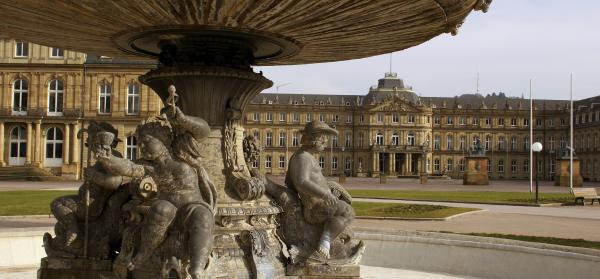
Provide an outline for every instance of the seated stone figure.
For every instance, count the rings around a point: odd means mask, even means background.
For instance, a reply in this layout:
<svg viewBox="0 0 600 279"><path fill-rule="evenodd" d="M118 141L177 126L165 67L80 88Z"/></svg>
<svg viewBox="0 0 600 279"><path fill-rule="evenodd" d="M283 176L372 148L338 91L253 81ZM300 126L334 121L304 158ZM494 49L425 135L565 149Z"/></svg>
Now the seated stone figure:
<svg viewBox="0 0 600 279"><path fill-rule="evenodd" d="M51 203L51 210L57 220L54 239L48 232L44 236L44 245L47 255L51 257L68 258L82 257L84 253L84 224L86 217L86 203L89 226L88 233L87 256L99 259L106 259L112 257L117 253L120 242L120 233L122 229L121 214L121 206L130 199L126 181L120 176L108 174L101 164L97 163L84 169L84 182L77 195L59 197ZM118 131L111 124L92 122L86 131L88 133L87 146L96 156L110 156L121 157L120 153L115 150L118 143L117 136ZM86 202L88 195L90 200Z"/></svg>
<svg viewBox="0 0 600 279"><path fill-rule="evenodd" d="M285 243L291 247L290 251L292 263L310 260L331 263L335 262L348 263L357 263L360 259L365 246L360 242L351 241L352 234L349 226L354 218L354 211L351 205L351 197L342 186L332 181L327 181L323 174L315 155L324 150L327 144L327 136L337 134L337 131L320 121L314 121L307 124L302 133L301 148L294 153L290 159L285 181L287 187L281 186L269 181L267 191L283 208L285 213L281 218L281 224L280 233Z"/></svg>
<svg viewBox="0 0 600 279"><path fill-rule="evenodd" d="M127 267L130 271L151 269L175 258L180 262L189 259L189 264L186 269L179 264L178 274L189 274L193 278L200 278L204 276L213 242L212 231L214 223L214 207L216 203L216 190L199 161L198 141L207 136L210 130L208 124L202 119L185 115L175 105L169 105L164 109L162 117L151 119L138 127L137 134L140 139L142 160L133 162L112 156L98 159L111 173L140 179L149 175L157 185L157 197L144 201L140 201L132 206L147 207L138 231L139 242L135 249L135 255L130 259ZM167 242L171 230L176 232L176 239L186 239L188 244ZM186 251L185 255L180 255L179 251Z"/></svg>

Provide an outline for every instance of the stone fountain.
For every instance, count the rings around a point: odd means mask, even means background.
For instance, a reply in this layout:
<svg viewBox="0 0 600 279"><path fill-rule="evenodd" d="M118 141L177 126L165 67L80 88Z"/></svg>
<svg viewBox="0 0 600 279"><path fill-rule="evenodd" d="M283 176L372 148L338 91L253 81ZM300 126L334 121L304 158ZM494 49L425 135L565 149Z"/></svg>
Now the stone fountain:
<svg viewBox="0 0 600 279"><path fill-rule="evenodd" d="M54 237L47 235L44 242L49 256L42 260L38 278L279 278L284 276L347 278L358 277L358 262L364 247L361 242L352 239L350 227L330 241L330 254L318 245L323 242L324 227L304 218L301 208L307 206L296 192L302 192L301 186L276 185L251 169L243 150L243 115L248 102L261 91L272 86L272 82L251 68L255 65L286 65L337 61L367 57L402 50L422 43L442 33L455 33L472 10L486 11L492 0L454 0L306 1L288 0L270 1L196 0L100 1L74 1L0 0L0 33L39 44L114 57L143 57L157 61L157 68L140 77L140 81L153 89L165 103L163 114L141 124L137 134L148 138L142 145L144 161L130 162L115 154L112 129L109 123L95 123L87 129L87 144L97 157L97 163L86 170L86 179L79 195L53 202L53 211L59 220ZM326 182L328 204L351 203L350 197L339 187ZM146 239L148 230L153 232L153 239ZM307 127L307 131L328 129ZM109 192L97 190L98 185Z"/></svg>

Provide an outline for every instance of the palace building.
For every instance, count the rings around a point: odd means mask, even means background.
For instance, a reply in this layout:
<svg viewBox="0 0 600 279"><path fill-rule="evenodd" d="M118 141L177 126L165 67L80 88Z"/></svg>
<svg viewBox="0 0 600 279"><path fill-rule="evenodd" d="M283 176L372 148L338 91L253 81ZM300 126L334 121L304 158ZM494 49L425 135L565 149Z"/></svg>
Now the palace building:
<svg viewBox="0 0 600 279"><path fill-rule="evenodd" d="M279 94L263 93L255 97L245 112L245 134L254 136L263 148L260 159L255 166L263 172L278 175L284 174L290 157L300 144L300 130L311 120L321 120L336 128L340 135L331 138L327 150L320 155L319 162L325 175L378 176L384 174L388 176L415 177L422 173L460 178L465 169L465 157L478 137L489 156L488 171L491 179L525 179L529 177L529 146L529 125L533 125L535 141L543 142L544 149L540 155L537 167L544 179L552 179L556 170L555 161L569 141L569 102L565 100L534 100L534 123L529 123L529 99L508 97L501 93L488 95L466 94L455 97L420 97L394 73L387 73L364 95ZM159 114L162 103L152 90L138 82L137 77L154 67L152 63L89 55L0 37L0 169L37 168L62 177L79 179L88 161L88 152L83 144L86 134L78 132L92 121L108 121L118 129L121 142L117 148L128 158L136 159L139 152L135 135L135 126L145 118ZM600 181L600 96L575 102L575 149L581 163L581 172L585 180Z"/></svg>

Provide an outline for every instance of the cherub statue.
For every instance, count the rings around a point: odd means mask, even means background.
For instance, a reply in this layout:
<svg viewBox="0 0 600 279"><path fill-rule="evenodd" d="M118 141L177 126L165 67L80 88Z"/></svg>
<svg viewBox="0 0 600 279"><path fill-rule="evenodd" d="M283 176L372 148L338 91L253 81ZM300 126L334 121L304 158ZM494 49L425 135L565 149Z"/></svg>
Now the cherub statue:
<svg viewBox="0 0 600 279"><path fill-rule="evenodd" d="M77 257L88 256L105 259L115 254L111 247L117 247L120 240L121 222L120 224L121 206L131 198L126 186L128 181L121 176L108 173L100 163L96 162L94 165L84 169L84 183L79 189L78 195L64 196L54 199L51 204L51 211L57 220L54 239L48 232L44 236L44 245L46 252L49 256L64 257ZM87 143L88 151L99 157L112 156L122 158L121 154L115 149L119 141L117 137L118 132L111 124L104 122L99 123L92 121L87 129L80 131L88 133ZM92 235L88 238L90 243L84 243L85 239L84 223L86 219L92 228L87 230Z"/></svg>
<svg viewBox="0 0 600 279"><path fill-rule="evenodd" d="M316 155L325 149L328 135L336 135L337 131L320 121L316 120L307 124L302 133L301 146L291 157L289 163L289 169L286 174L285 183L287 187L275 184L270 180L266 190L284 209L284 214L281 218L281 228L280 233L286 244L291 246L290 252L292 263L300 263L307 260L330 264L357 264L364 250L364 243L351 241L351 234L350 225L354 218L354 211L351 205L352 198L343 187L332 181L327 181L319 165Z"/></svg>
<svg viewBox="0 0 600 279"><path fill-rule="evenodd" d="M186 271L193 278L202 278L206 272L213 241L212 231L214 223L214 209L216 205L216 189L201 164L201 153L199 141L208 136L210 129L206 121L200 118L185 115L174 103L167 103L160 117L150 119L138 127L137 133L141 143L142 160L134 162L114 157L99 158L100 162L112 173L133 178L151 177L157 183L157 193L155 198L145 202L149 209L144 215L144 220L140 227L140 241L135 254L126 266L130 270L136 270L141 266L152 267L152 256L157 254L163 262L179 255L160 252L170 248L175 251L188 249L185 257L189 259L189 265ZM170 229L177 231L187 239L187 244L180 243L178 247L164 247L160 250L161 245L168 245L165 240ZM168 90L174 93L174 87Z"/></svg>

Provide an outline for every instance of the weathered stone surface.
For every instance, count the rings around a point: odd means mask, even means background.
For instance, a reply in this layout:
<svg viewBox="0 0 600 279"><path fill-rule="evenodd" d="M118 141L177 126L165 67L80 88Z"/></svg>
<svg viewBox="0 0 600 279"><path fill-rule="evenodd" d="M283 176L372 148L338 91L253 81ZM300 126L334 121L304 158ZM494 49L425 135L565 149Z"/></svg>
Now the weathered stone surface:
<svg viewBox="0 0 600 279"><path fill-rule="evenodd" d="M466 158L467 169L465 172L463 178L463 185L489 185L489 178L487 168L488 170L488 158L481 156L470 156Z"/></svg>
<svg viewBox="0 0 600 279"><path fill-rule="evenodd" d="M46 258L42 258L40 268L38 271L38 279L78 279L82 278L91 279L110 279L114 278L112 275L112 261L108 260L76 259Z"/></svg>
<svg viewBox="0 0 600 279"><path fill-rule="evenodd" d="M570 159L562 157L556 160L557 171L554 180L554 186L563 186L570 187ZM574 157L573 162L573 187L583 187L583 179L580 172L580 160Z"/></svg>

